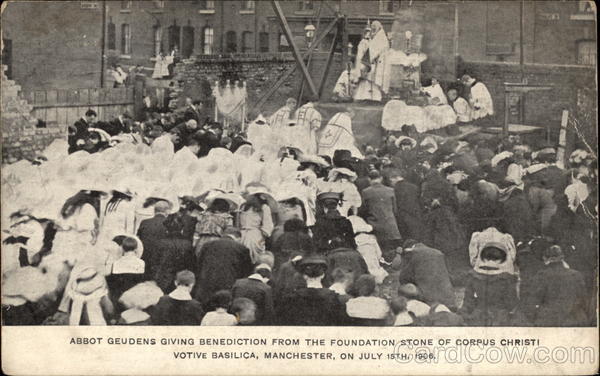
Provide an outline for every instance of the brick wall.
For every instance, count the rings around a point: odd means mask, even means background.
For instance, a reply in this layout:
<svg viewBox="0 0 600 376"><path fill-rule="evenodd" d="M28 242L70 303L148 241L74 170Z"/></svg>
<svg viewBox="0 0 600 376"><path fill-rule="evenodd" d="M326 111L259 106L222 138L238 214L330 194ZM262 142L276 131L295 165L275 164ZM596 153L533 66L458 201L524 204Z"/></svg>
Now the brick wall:
<svg viewBox="0 0 600 376"><path fill-rule="evenodd" d="M1 87L2 101L1 105L2 137L2 163L12 163L24 158L31 159L35 157L37 153L45 149L54 139L59 138L66 137L65 131L56 124L48 124L46 128L36 128L37 120L31 116L32 106L18 94L22 88L12 80L8 80L4 74L5 66L2 69Z"/></svg>
<svg viewBox="0 0 600 376"><path fill-rule="evenodd" d="M176 100L181 101L186 97L211 101L211 88L217 80L223 82L229 78L233 84L234 80L246 81L248 96L248 105L249 117L254 116L260 111L254 106L268 90L285 74L288 69L296 64L292 57L285 54L207 59L193 59L185 60L177 65L175 69L175 79L179 84ZM260 109L263 114L270 114L282 106L288 97L297 97L302 77L300 71L296 70ZM327 102L331 97L331 92L342 70L341 56L336 54L327 79L322 100ZM315 53L309 68L313 81L318 88L328 55L324 53ZM305 84L304 93L309 94L308 85Z"/></svg>

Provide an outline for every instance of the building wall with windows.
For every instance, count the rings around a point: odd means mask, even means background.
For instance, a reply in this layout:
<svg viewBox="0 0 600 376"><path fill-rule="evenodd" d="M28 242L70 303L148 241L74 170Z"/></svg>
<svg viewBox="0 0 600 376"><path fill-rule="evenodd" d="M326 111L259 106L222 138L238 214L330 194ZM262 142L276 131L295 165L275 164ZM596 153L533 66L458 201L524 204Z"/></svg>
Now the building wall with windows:
<svg viewBox="0 0 600 376"><path fill-rule="evenodd" d="M184 58L194 55L272 53L289 51L290 47L284 37L270 1L151 0L108 1L11 2L2 15L4 48L2 56L9 76L17 80L24 88L89 87L98 86L100 81L102 5L106 5L105 45L106 67L118 63L126 66L143 65L150 72L154 65L155 56L162 51L167 54L177 47L179 55ZM435 41L457 33L456 49L443 50L447 54L455 54L464 62L519 62L519 1L371 0L330 0L326 2L306 0L287 0L280 3L298 47L304 50L307 46L303 28L310 23L320 27L316 34L340 12L347 17L348 42L356 48L368 21L380 20L387 32L391 30L395 12L408 7L443 7L457 22L456 31L432 25L434 31L423 37ZM595 18L589 1L549 1L526 1L524 40L525 62L539 64L592 65L596 64L596 39ZM328 51L332 38L330 34L318 50ZM105 72L108 81L111 75Z"/></svg>

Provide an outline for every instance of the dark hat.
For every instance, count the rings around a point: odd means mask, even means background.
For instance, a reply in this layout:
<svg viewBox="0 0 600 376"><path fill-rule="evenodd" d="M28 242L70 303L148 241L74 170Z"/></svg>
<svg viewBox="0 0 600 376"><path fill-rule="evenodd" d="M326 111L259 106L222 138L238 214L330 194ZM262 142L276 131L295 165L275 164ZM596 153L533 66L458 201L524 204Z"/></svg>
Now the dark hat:
<svg viewBox="0 0 600 376"><path fill-rule="evenodd" d="M320 201L328 200L329 199L333 199L339 201L342 199L342 194L339 192L322 192L317 196L317 200Z"/></svg>
<svg viewBox="0 0 600 376"><path fill-rule="evenodd" d="M302 257L298 262L297 260L296 265L299 267L306 265L322 265L326 267L328 266L327 261L325 257L321 255L317 254L309 254L309 255Z"/></svg>

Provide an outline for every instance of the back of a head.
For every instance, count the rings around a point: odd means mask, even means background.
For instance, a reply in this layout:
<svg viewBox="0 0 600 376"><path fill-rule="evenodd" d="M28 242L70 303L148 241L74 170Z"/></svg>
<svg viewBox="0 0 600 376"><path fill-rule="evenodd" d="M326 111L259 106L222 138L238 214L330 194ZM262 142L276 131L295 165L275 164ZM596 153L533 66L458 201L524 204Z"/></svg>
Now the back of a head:
<svg viewBox="0 0 600 376"><path fill-rule="evenodd" d="M297 218L293 218L288 220L284 223L284 232L306 232L307 228L305 222L301 219Z"/></svg>
<svg viewBox="0 0 600 376"><path fill-rule="evenodd" d="M350 281L353 277L353 275L352 271L345 268L340 267L336 267L332 272L332 277L335 283L342 283Z"/></svg>
<svg viewBox="0 0 600 376"><path fill-rule="evenodd" d="M220 308L229 309L230 306L232 301L232 295L230 291L228 290L218 290L213 296L211 300L211 301L215 308Z"/></svg>
<svg viewBox="0 0 600 376"><path fill-rule="evenodd" d="M392 299L391 304L390 304L392 312L397 315L398 314L407 310L407 299L403 296L399 296L397 297Z"/></svg>
<svg viewBox="0 0 600 376"><path fill-rule="evenodd" d="M209 211L214 212L218 212L225 213L229 211L230 207L229 203L225 199L221 199L217 198L211 204L209 208Z"/></svg>
<svg viewBox="0 0 600 376"><path fill-rule="evenodd" d="M305 264L300 267L300 272L310 278L316 278L321 276L325 274L327 268L326 265L316 264Z"/></svg>
<svg viewBox="0 0 600 376"><path fill-rule="evenodd" d="M376 288L376 284L375 277L369 274L364 274L359 276L354 285L353 289L357 296L368 296L372 295Z"/></svg>
<svg viewBox="0 0 600 376"><path fill-rule="evenodd" d="M124 252L127 252L134 251L138 248L137 240L133 238L129 237L125 237L122 241L121 246Z"/></svg>
<svg viewBox="0 0 600 376"><path fill-rule="evenodd" d="M168 213L170 209L170 205L167 201L161 200L160 199L154 206L154 213L157 214L168 214Z"/></svg>
<svg viewBox="0 0 600 376"><path fill-rule="evenodd" d="M181 286L186 286L190 287L194 285L195 283L195 277L194 273L188 270L184 270L177 273L175 281L176 285Z"/></svg>
<svg viewBox="0 0 600 376"><path fill-rule="evenodd" d="M494 261L502 263L502 262L506 261L507 257L507 255L505 251L499 248L492 246L488 246L490 247L486 247L481 251L480 256L481 260L486 261L486 260L490 261Z"/></svg>
<svg viewBox="0 0 600 376"><path fill-rule="evenodd" d="M374 181L378 180L382 178L381 173L377 170L371 170L368 174L369 179L372 181Z"/></svg>

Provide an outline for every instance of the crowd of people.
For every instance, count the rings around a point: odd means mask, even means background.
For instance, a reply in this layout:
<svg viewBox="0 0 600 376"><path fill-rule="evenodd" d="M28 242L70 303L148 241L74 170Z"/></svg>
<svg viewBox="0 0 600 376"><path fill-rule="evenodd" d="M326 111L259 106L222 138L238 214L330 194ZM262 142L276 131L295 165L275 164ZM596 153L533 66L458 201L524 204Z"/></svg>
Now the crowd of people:
<svg viewBox="0 0 600 376"><path fill-rule="evenodd" d="M269 118L260 116L245 129L225 129L208 115L201 102L188 99L185 106L171 113L159 113L148 107L139 122L125 114L110 122L99 122L92 109L69 129L69 143L57 140L34 161L21 161L2 168L5 224L2 249L2 320L5 325L293 325L487 326L500 325L578 326L595 325L597 299L597 160L593 150L576 149L562 168L553 145L530 144L516 136L505 138L477 133L461 138L435 133L420 133L411 125L387 134L380 145L353 145L352 108L335 115L324 127L319 112L310 102L297 109L293 99Z"/></svg>

